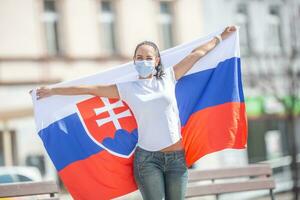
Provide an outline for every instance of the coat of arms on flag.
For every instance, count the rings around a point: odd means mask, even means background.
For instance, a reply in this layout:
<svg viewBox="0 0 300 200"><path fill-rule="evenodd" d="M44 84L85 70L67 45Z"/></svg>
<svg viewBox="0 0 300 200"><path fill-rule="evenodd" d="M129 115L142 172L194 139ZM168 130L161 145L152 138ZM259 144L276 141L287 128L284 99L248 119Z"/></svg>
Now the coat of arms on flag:
<svg viewBox="0 0 300 200"><path fill-rule="evenodd" d="M102 97L94 97L83 101L76 104L80 115L82 120L86 127L87 133L94 142L101 147L105 149L111 153L118 156L125 157L130 157L134 150L137 140L137 125L133 114L127 104L121 100L117 99L110 99Z"/></svg>

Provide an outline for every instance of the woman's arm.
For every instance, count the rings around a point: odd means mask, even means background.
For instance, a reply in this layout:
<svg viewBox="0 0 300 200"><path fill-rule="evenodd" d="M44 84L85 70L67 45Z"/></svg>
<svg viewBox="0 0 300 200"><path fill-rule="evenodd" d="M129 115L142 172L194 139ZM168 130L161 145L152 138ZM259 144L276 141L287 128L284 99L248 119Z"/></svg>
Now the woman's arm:
<svg viewBox="0 0 300 200"><path fill-rule="evenodd" d="M196 48L188 55L178 63L177 64L173 66L176 80L180 79L186 72L190 70L195 63L213 49L215 48L215 47L219 42L217 38L215 36L213 39L202 45ZM229 26L225 28L221 35L222 40L223 40L230 36L229 35L235 31L236 31L236 27L234 26Z"/></svg>
<svg viewBox="0 0 300 200"><path fill-rule="evenodd" d="M114 83L110 85L90 85L63 87L56 87L52 88L46 87L42 87L38 88L36 93L37 95L37 99L39 99L47 97L54 95L91 95L104 97L113 98L120 98L118 92L117 87ZM30 94L32 91L31 89Z"/></svg>

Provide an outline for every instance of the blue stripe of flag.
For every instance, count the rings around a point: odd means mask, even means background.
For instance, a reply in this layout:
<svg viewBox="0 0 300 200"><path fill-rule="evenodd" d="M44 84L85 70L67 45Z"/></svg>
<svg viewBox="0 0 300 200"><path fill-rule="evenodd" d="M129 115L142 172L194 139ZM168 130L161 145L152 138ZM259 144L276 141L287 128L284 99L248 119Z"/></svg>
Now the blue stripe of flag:
<svg viewBox="0 0 300 200"><path fill-rule="evenodd" d="M178 80L176 87L176 95L180 116L182 126L185 125L189 117L193 113L211 106L215 106L229 102L244 102L244 97L242 88L241 71L240 58L234 57L219 63L215 68L210 69L187 75Z"/></svg>

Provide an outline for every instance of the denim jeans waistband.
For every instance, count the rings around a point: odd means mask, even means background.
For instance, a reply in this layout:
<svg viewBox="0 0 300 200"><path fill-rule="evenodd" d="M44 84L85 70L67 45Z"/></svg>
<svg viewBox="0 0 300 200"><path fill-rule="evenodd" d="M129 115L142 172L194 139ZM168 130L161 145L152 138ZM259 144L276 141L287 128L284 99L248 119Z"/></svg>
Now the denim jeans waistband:
<svg viewBox="0 0 300 200"><path fill-rule="evenodd" d="M149 151L138 146L136 147L136 151L138 151L148 154L146 153L150 154L155 155L153 154L158 155L162 155L160 156L168 155L172 155L176 154L177 155L181 154L185 154L185 153L184 149L172 151L165 152L159 151Z"/></svg>

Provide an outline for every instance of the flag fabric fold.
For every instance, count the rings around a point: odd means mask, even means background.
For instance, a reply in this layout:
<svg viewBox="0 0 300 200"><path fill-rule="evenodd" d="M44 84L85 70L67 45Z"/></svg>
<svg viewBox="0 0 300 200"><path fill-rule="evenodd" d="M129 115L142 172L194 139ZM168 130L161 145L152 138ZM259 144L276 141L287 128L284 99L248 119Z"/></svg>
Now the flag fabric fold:
<svg viewBox="0 0 300 200"><path fill-rule="evenodd" d="M138 128L133 114L125 102L118 99L111 99L97 96L83 95L69 96L57 95L42 99L36 101L36 90L32 90L32 98L34 109L34 115L38 134L62 181L74 199L86 200L97 199L110 199L125 195L138 189L133 174L133 155L138 139ZM228 38L218 45L204 57L199 60L176 84L176 96L182 128L183 143L186 154L186 162L189 167L202 157L208 154L229 148L234 149L243 149L247 147L247 122L241 75L241 67L238 30ZM48 87L81 85L88 84L108 84L137 80L137 74L131 61L105 71L73 80L62 82ZM223 30L223 29L206 36L161 52L162 63L165 68L172 67L191 52L196 47L206 42Z"/></svg>

